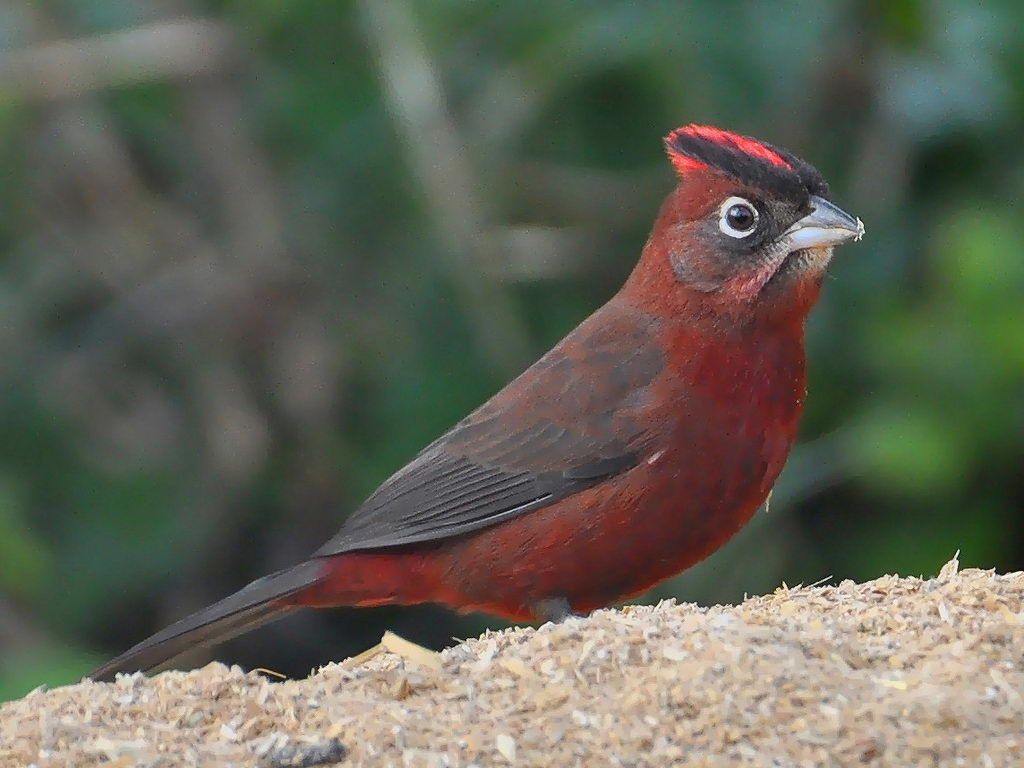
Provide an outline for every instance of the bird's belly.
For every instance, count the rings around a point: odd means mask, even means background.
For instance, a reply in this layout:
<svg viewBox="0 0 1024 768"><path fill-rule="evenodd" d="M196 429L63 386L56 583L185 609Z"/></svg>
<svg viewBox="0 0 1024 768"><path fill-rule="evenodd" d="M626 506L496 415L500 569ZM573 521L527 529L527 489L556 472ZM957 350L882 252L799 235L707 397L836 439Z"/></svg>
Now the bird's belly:
<svg viewBox="0 0 1024 768"><path fill-rule="evenodd" d="M706 456L695 466L693 450L684 451L692 464L681 464L682 452L669 449L655 453L625 474L568 499L449 544L438 551L440 601L469 610L482 610L518 619L532 618L532 605L554 598L565 598L576 612L587 612L641 592L699 562L720 547L747 522L765 498L788 453L790 439L768 439L746 454L727 457Z"/></svg>

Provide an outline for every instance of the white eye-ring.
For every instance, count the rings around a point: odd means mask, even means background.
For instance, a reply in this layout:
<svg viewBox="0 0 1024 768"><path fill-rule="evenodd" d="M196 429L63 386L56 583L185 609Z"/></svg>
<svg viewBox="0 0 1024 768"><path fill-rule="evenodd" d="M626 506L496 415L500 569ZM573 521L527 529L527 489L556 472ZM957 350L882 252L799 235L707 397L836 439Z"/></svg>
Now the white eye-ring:
<svg viewBox="0 0 1024 768"><path fill-rule="evenodd" d="M747 200L737 196L733 196L725 200L720 207L719 226L722 233L734 238L746 238L756 230L759 215L755 206Z"/></svg>

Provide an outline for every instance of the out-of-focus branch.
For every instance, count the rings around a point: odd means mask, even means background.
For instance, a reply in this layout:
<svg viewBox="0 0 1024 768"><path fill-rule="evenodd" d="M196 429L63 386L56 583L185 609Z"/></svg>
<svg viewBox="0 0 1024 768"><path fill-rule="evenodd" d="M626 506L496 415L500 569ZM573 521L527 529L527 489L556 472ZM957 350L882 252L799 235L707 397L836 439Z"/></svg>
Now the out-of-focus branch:
<svg viewBox="0 0 1024 768"><path fill-rule="evenodd" d="M225 261L244 275L277 276L286 271L284 223L272 172L263 154L252 137L244 118L244 106L240 95L227 78L212 78L182 92L185 109L184 127L193 139L192 144L202 160L204 171L216 193L222 216Z"/></svg>
<svg viewBox="0 0 1024 768"><path fill-rule="evenodd" d="M487 235L483 209L465 145L446 107L440 80L406 4L396 1L383 3L367 0L360 5L368 36L377 53L388 105L395 118L413 171L425 191L429 209L441 234L452 278L473 321L481 354L504 373L517 372L529 358L525 328L504 290L484 277L485 266L491 259L495 245Z"/></svg>
<svg viewBox="0 0 1024 768"><path fill-rule="evenodd" d="M0 55L0 90L12 90L23 98L46 100L74 97L99 89L133 83L189 77L223 69L235 59L237 50L235 38L227 25L211 20L191 19L159 22L131 29L76 39L39 44Z"/></svg>

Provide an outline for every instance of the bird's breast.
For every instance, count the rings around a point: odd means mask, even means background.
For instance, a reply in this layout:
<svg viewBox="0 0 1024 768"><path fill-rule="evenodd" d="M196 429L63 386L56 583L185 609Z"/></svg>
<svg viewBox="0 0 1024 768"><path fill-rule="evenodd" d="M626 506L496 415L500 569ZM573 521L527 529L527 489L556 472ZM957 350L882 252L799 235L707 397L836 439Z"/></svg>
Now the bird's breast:
<svg viewBox="0 0 1024 768"><path fill-rule="evenodd" d="M587 611L643 591L708 556L740 529L765 499L792 446L803 395L802 351L780 340L731 345L692 336L660 339L659 348L665 351L665 364L654 380L632 392L628 401L621 401L615 417L643 427L645 437L635 465L627 471L551 505L444 546L441 581L454 596L442 600L518 618L529 615L529 605L551 597L566 598L575 610Z"/></svg>
<svg viewBox="0 0 1024 768"><path fill-rule="evenodd" d="M805 390L805 379L802 332L743 338L731 343L696 340L670 345L668 374L660 384L666 388L663 395L677 407L663 445L656 448L648 459L674 468L667 473L666 492L651 500L652 506L663 506L676 511L685 526L718 525L735 530L746 522L767 495L778 476L794 443Z"/></svg>

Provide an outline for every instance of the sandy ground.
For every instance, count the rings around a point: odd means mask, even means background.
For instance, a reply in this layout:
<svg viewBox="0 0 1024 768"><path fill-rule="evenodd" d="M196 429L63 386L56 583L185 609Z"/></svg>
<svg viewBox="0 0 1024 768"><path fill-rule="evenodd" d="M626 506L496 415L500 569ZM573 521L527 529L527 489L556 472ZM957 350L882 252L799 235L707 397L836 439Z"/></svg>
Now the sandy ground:
<svg viewBox="0 0 1024 768"><path fill-rule="evenodd" d="M952 562L933 580L884 577L869 583L786 589L730 608L672 604L601 611L586 619L488 634L435 655L392 636L362 657L325 668L305 680L280 683L215 664L194 672L122 677L114 684L85 683L31 695L0 707L0 766L260 766L264 768L325 765L414 766L971 766L1024 766L1024 575L958 569Z"/></svg>

